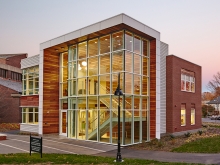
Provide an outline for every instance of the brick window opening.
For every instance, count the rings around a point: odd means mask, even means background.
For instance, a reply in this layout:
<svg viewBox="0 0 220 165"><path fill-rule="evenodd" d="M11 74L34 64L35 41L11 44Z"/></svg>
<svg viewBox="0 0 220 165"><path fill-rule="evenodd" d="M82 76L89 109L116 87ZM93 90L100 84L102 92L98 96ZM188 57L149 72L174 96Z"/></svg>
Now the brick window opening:
<svg viewBox="0 0 220 165"><path fill-rule="evenodd" d="M191 125L195 125L195 104L191 104Z"/></svg>
<svg viewBox="0 0 220 165"><path fill-rule="evenodd" d="M184 70L186 69L181 69L181 91L192 92L194 93L195 91L195 73L190 71Z"/></svg>
<svg viewBox="0 0 220 165"><path fill-rule="evenodd" d="M186 104L181 104L181 126L185 126L186 124Z"/></svg>
<svg viewBox="0 0 220 165"><path fill-rule="evenodd" d="M4 69L0 68L0 77L5 78L7 78L7 73L8 71Z"/></svg>

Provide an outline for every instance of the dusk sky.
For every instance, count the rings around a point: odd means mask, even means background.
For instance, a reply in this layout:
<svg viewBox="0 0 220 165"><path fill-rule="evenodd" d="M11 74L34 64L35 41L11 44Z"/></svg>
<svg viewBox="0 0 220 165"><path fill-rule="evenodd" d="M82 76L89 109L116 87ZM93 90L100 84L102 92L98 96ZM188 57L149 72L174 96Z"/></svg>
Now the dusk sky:
<svg viewBox="0 0 220 165"><path fill-rule="evenodd" d="M0 54L24 53L28 53L28 56L39 54L39 45L43 42L86 26L119 14L124 13L141 22L153 28L161 33L161 40L169 45L169 53L202 66L202 92L208 91L207 86L208 81L212 79L213 75L220 71L220 0L132 0L71 0L0 0Z"/></svg>

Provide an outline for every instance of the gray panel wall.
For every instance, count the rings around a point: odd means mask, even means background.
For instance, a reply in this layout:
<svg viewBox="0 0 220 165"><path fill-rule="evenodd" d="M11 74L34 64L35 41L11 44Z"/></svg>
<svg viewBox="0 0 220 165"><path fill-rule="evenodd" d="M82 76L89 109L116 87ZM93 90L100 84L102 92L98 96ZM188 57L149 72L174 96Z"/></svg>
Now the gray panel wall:
<svg viewBox="0 0 220 165"><path fill-rule="evenodd" d="M34 66L39 65L39 55L34 55L36 56L29 57L21 60L21 69L22 69Z"/></svg>
<svg viewBox="0 0 220 165"><path fill-rule="evenodd" d="M160 101L161 99L160 106L161 109L160 114L160 130L161 134L166 133L166 57L168 54L168 44L161 42L160 45L160 54L161 52L160 61L160 94Z"/></svg>

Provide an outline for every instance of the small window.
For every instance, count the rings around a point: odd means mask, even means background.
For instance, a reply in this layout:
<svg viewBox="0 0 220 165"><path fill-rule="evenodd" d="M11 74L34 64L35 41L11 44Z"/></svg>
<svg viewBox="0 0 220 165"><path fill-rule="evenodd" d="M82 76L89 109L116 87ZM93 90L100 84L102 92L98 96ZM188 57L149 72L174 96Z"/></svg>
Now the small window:
<svg viewBox="0 0 220 165"><path fill-rule="evenodd" d="M36 107L25 107L27 108L22 108L22 123L31 124L38 124L38 108Z"/></svg>
<svg viewBox="0 0 220 165"><path fill-rule="evenodd" d="M181 126L185 126L186 124L186 104L181 104Z"/></svg>
<svg viewBox="0 0 220 165"><path fill-rule="evenodd" d="M195 90L195 76L194 72L188 71L184 69L181 69L181 91L193 92L194 94Z"/></svg>
<svg viewBox="0 0 220 165"><path fill-rule="evenodd" d="M191 125L195 125L195 104L191 104Z"/></svg>

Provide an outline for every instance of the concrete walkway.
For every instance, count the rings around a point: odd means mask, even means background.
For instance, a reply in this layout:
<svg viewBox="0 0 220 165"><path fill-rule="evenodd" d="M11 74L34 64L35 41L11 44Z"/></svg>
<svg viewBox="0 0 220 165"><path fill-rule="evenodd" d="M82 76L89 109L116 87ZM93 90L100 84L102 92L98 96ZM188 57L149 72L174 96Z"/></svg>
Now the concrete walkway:
<svg viewBox="0 0 220 165"><path fill-rule="evenodd" d="M104 156L116 158L117 152L117 145L108 145L108 144L86 141L71 139L55 134L48 135L43 136L43 153L51 153L74 154L92 155L99 156ZM220 154L207 154L185 153L176 153L159 151L137 150L126 147L121 148L121 152L122 158L134 158L150 160L155 160L165 162L181 162L192 163L213 164L220 164ZM0 154L15 153L29 153L29 136L15 134L5 133L7 136L7 140L0 141Z"/></svg>
<svg viewBox="0 0 220 165"><path fill-rule="evenodd" d="M121 151L122 158L133 158L151 160L155 160L165 162L180 162L193 163L212 164L220 164L220 154L204 154L186 153L175 153L171 152L155 151L141 150L137 150L126 148L122 148ZM110 151L103 153L97 154L95 154L99 156L116 157L117 154L117 150L113 150L115 151Z"/></svg>

